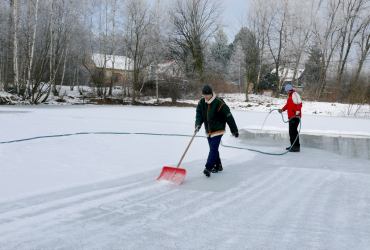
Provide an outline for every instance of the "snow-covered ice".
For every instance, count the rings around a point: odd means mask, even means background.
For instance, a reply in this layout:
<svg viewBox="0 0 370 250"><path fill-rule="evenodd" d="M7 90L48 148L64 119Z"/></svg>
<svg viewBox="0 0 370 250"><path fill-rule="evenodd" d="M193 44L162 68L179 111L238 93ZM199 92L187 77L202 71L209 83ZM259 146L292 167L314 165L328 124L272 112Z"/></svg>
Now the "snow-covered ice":
<svg viewBox="0 0 370 250"><path fill-rule="evenodd" d="M202 172L208 152L207 139L200 137L195 138L180 167L187 170L186 178L180 186L155 181L164 166L176 167L191 137L181 137L142 135L88 135L47 138L4 144L0 144L0 249L357 249L370 249L370 162L368 157L352 157L331 152L321 148L307 147L302 143L300 153L289 153L283 156L268 156L244 150L219 147L225 170L205 178ZM1 106L0 111L0 142L43 136L88 132L140 132L162 134L193 134L196 108L112 106ZM370 119L311 115L311 108L302 117L302 135L344 136L348 138L370 138ZM247 131L260 129L268 111L231 110L242 134L237 140L228 132L223 138L223 144L257 149L277 153L283 152L288 143L287 137L278 142L265 139L261 145L242 137ZM287 133L288 125L283 123L278 113L272 113L267 120L263 129L263 133Z"/></svg>

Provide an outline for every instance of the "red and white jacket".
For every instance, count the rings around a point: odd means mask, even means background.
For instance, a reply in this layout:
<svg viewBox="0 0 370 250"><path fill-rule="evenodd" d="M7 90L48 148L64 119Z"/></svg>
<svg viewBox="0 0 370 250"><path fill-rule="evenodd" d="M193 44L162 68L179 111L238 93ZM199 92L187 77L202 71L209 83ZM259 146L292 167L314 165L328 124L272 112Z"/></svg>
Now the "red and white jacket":
<svg viewBox="0 0 370 250"><path fill-rule="evenodd" d="M292 90L287 101L287 103L282 109L283 111L287 110L288 114L288 119L289 119L295 116L298 110L300 118L302 113L301 110L302 106L302 102L299 94L293 90Z"/></svg>

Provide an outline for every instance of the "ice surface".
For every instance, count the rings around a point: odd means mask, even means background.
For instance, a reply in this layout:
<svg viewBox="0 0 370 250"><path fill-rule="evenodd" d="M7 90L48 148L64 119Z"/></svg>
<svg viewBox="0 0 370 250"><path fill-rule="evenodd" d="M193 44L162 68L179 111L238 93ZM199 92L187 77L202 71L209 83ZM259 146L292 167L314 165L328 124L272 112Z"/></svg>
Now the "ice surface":
<svg viewBox="0 0 370 250"><path fill-rule="evenodd" d="M155 181L164 166L176 166L189 142L190 137L177 137L138 135L84 135L41 139L0 145L0 249L356 249L368 249L370 245L370 165L367 157L356 157L327 150L304 138L314 131L322 136L333 131L337 134L365 135L369 133L370 119L318 116L305 114L302 120L302 144L300 153L292 153L282 156L269 156L242 150L220 147L224 171L212 174L209 179L202 173L209 149L205 138L195 138L180 167L187 170L187 175L181 185L169 185ZM128 106L106 106L32 107L0 107L0 142L39 136L83 132L139 132L193 135L195 108L134 107ZM228 131L223 137L224 144L242 147L247 147L282 153L287 145L287 124L282 123L280 114L272 114L265 123L264 136L260 141L244 136L250 128L260 128L268 112L232 111L242 135L236 140ZM369 153L362 143L347 144L348 149L360 147L359 154ZM275 140L267 136L271 128L283 137ZM29 111L23 113L13 111Z"/></svg>

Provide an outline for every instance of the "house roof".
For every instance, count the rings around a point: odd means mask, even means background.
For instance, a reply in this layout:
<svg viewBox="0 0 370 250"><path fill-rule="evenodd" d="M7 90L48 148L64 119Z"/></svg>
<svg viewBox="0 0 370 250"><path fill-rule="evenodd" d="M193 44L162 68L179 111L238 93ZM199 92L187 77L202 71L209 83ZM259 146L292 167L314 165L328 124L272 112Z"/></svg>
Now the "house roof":
<svg viewBox="0 0 370 250"><path fill-rule="evenodd" d="M175 63L175 60L174 59L170 59L163 63L159 63L157 64L158 70L158 72L163 73L164 73L172 67L170 66L177 66L173 63Z"/></svg>
<svg viewBox="0 0 370 250"><path fill-rule="evenodd" d="M179 66L176 64L176 60L174 59L168 59L164 62L160 63L157 64L157 67L158 73L163 74L167 74L172 75L174 74L173 70L177 71L179 70Z"/></svg>
<svg viewBox="0 0 370 250"><path fill-rule="evenodd" d="M285 75L285 81L291 81L293 80L294 70L295 69L285 68L280 68L279 71L279 77L284 77ZM301 76L304 71L304 69L297 69L297 73L295 78L297 79ZM276 71L276 69L273 69L271 72L271 73L275 73Z"/></svg>
<svg viewBox="0 0 370 250"><path fill-rule="evenodd" d="M114 68L118 70L124 70L133 71L134 67L134 65L133 60L127 57L123 56L115 56L114 59L115 59ZM93 53L92 55L92 59L94 63L97 68L103 68L104 66L104 61L105 57L104 54L97 53ZM106 55L106 69L113 69L113 55Z"/></svg>
<svg viewBox="0 0 370 250"><path fill-rule="evenodd" d="M167 59L167 61L162 63L158 63L158 65L157 63L158 67L167 67L173 64L173 62L174 64L176 60L174 59Z"/></svg>

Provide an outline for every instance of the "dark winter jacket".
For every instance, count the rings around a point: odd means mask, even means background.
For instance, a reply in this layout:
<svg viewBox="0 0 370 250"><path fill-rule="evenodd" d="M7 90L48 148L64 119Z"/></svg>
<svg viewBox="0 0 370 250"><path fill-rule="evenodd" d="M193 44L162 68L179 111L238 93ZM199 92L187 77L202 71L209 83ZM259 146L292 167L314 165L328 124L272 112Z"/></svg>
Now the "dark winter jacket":
<svg viewBox="0 0 370 250"><path fill-rule="evenodd" d="M302 102L299 94L293 90L292 90L287 101L287 103L282 109L283 111L287 110L289 119L295 116L297 111L301 111L299 113L300 118L302 114L301 110L302 106Z"/></svg>
<svg viewBox="0 0 370 250"><path fill-rule="evenodd" d="M218 97L213 92L213 96L208 102L203 97L199 102L196 109L196 120L195 125L201 126L204 123L207 136L214 137L225 133L226 122L229 126L232 134L239 133L234 119L231 113L229 108L222 99Z"/></svg>

